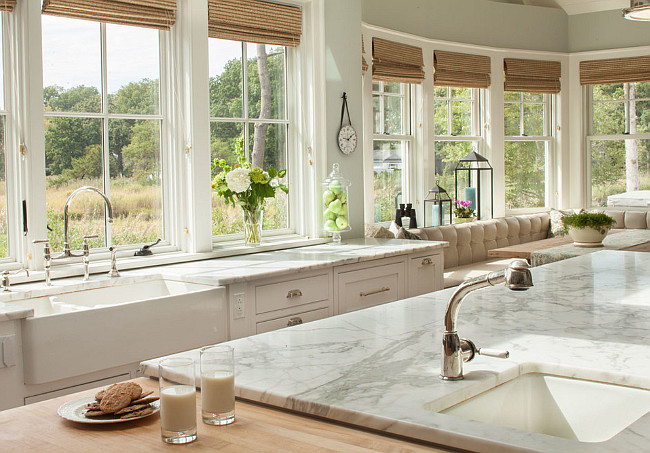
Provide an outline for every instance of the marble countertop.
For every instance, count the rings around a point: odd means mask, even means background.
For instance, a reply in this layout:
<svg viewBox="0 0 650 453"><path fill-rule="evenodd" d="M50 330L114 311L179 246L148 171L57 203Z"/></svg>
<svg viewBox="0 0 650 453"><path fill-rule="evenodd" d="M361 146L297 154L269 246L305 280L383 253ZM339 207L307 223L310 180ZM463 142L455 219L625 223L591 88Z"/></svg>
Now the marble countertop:
<svg viewBox="0 0 650 453"><path fill-rule="evenodd" d="M482 452L620 452L645 451L650 441L650 413L646 415L610 440L600 443L586 443L490 425L442 414L437 411L526 372L542 372L650 389L650 259L650 253L601 251L532 269L535 286L526 292L511 292L502 285L474 292L467 296L460 310L458 335L471 339L480 347L510 350L510 359L504 360L480 356L464 365L465 381L448 382L439 380L443 315L452 290L441 291L230 342L236 350L236 392L239 397L344 422L463 449ZM156 376L158 360L143 362L141 369L146 374ZM198 350L180 353L198 358Z"/></svg>
<svg viewBox="0 0 650 453"><path fill-rule="evenodd" d="M318 269L419 252L434 252L448 246L448 242L361 238L348 240L340 244L329 243L296 248L229 257L143 268L121 272L122 277L115 279L108 278L104 273L92 276L89 282L82 282L80 277L53 279L50 287L41 282L12 285L12 292L0 293L0 322L33 316L33 310L11 302L33 297L45 296L64 291L72 291L128 283L128 279L159 276L196 283L215 285L226 285L262 278L286 275L293 275ZM55 275L56 269L51 271Z"/></svg>

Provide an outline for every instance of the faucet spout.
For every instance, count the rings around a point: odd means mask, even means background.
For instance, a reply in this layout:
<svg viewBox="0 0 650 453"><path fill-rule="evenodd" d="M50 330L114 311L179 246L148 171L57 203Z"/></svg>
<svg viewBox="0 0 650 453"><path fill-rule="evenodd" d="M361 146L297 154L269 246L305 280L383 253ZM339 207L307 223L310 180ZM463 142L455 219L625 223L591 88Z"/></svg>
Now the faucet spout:
<svg viewBox="0 0 650 453"><path fill-rule="evenodd" d="M442 380L463 380L462 363L471 360L475 354L480 354L480 349L477 350L473 343L468 340L463 340L458 337L457 330L458 313L463 300L469 293L478 289L503 283L509 289L518 291L527 289L533 286L532 277L527 262L523 260L515 260L506 269L469 280L461 284L452 295L447 305L444 319L445 329L443 336L443 350L441 376Z"/></svg>
<svg viewBox="0 0 650 453"><path fill-rule="evenodd" d="M80 194L86 192L94 192L101 196L104 201L107 211L107 222L113 222L113 207L107 195L95 187L91 186L82 186L71 193L66 202L64 208L64 246L63 257L79 256L83 255L76 255L71 252L69 238L69 208L73 200Z"/></svg>

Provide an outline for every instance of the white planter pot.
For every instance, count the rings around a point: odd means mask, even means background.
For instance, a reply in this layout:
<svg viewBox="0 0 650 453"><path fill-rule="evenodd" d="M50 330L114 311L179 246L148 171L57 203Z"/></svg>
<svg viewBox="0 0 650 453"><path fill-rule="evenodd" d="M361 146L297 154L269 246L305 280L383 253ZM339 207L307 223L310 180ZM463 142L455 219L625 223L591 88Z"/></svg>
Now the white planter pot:
<svg viewBox="0 0 650 453"><path fill-rule="evenodd" d="M590 227L580 228L568 227L568 235L573 239L574 243L573 245L581 247L598 247L602 246L602 241L606 236L609 230L608 228L604 227L597 230Z"/></svg>

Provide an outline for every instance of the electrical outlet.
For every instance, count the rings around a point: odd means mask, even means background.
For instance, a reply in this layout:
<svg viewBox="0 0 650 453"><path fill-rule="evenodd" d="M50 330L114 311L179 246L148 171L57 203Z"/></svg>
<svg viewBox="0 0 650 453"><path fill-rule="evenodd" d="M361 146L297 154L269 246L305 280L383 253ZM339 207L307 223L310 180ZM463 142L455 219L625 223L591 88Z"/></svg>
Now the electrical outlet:
<svg viewBox="0 0 650 453"><path fill-rule="evenodd" d="M245 296L243 293L233 294L232 299L233 315L233 319L240 319L245 317Z"/></svg>

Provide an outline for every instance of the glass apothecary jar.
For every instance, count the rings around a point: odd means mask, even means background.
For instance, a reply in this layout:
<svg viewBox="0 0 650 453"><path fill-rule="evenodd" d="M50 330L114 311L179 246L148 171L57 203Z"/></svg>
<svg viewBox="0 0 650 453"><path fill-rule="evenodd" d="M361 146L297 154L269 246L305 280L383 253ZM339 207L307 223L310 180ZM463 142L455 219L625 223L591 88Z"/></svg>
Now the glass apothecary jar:
<svg viewBox="0 0 650 453"><path fill-rule="evenodd" d="M335 162L332 166L332 171L327 178L323 179L322 186L323 220L323 229L327 234L331 234L333 242L340 243L341 239L341 232L349 231L351 229L348 219L349 208L348 197L348 190L350 185L350 181L343 177L340 172L339 164Z"/></svg>

